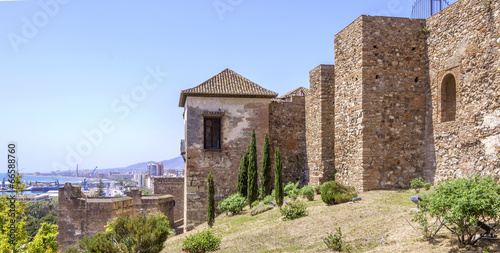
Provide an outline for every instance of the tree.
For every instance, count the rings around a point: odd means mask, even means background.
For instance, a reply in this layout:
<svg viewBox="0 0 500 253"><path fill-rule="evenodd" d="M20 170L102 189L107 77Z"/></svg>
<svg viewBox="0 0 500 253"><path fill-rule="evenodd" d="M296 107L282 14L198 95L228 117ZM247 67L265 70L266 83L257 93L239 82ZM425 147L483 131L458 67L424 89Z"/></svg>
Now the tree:
<svg viewBox="0 0 500 253"><path fill-rule="evenodd" d="M246 198L247 194L248 186L248 154L249 148L247 148L241 160L239 169L237 185L237 191L240 195L241 196Z"/></svg>
<svg viewBox="0 0 500 253"><path fill-rule="evenodd" d="M84 253L97 252L107 253L120 252L132 252L137 253L141 252L156 253L161 252L164 247L164 243L168 237L175 235L169 224L168 217L160 213L154 214L148 214L140 213L135 218L121 217L114 221L107 224L105 232L99 233L92 236L86 236L78 243L79 247Z"/></svg>
<svg viewBox="0 0 500 253"><path fill-rule="evenodd" d="M252 128L251 142L249 148L249 153L248 176L248 187L247 192L248 192L247 196L249 207L256 200L258 199L258 179L257 158L256 141L254 128L253 130Z"/></svg>
<svg viewBox="0 0 500 253"><path fill-rule="evenodd" d="M211 170L210 172L207 179L208 196L207 197L208 206L207 209L207 220L208 226L211 228L213 226L215 218L215 209L214 190L214 182L212 172Z"/></svg>
<svg viewBox="0 0 500 253"><path fill-rule="evenodd" d="M0 252L14 252L12 253L24 252L28 249L36 249L36 251L32 251L28 250L27 252L56 252L59 245L55 240L57 234L57 225L52 225L42 224L42 226L33 240L34 241L28 242L29 237L26 228L26 219L25 215L26 208L26 204L22 197L22 194L26 185L21 183L22 174L21 176L16 170L13 174L9 172L11 187L15 191L14 195L5 194L0 195Z"/></svg>
<svg viewBox="0 0 500 253"><path fill-rule="evenodd" d="M283 190L283 185L282 168L281 155L278 147L275 150L275 196L274 196L278 206L281 208L283 204L284 195Z"/></svg>
<svg viewBox="0 0 500 253"><path fill-rule="evenodd" d="M100 180L99 178L99 182L97 187L97 191L95 195L95 197L103 197L104 195L104 185L101 178Z"/></svg>
<svg viewBox="0 0 500 253"><path fill-rule="evenodd" d="M263 155L261 173L260 181L261 183L260 194L259 198L264 199L267 195L271 194L273 186L272 187L271 176L271 160L270 156L269 139L268 135L266 132L263 150Z"/></svg>
<svg viewBox="0 0 500 253"><path fill-rule="evenodd" d="M40 200L42 201L28 202L26 204L26 208L25 212L26 220L26 229L29 236L29 241L32 241L42 226L42 223L45 223L55 225L57 224L57 205L58 205L57 201L50 201Z"/></svg>

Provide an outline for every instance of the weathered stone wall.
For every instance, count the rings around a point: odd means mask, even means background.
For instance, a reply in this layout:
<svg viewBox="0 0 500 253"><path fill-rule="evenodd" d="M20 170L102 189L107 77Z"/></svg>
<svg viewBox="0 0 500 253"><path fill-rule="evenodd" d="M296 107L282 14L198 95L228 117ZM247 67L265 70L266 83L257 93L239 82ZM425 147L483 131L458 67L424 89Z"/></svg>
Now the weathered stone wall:
<svg viewBox="0 0 500 253"><path fill-rule="evenodd" d="M500 2L496 1L470 0L462 0L426 20L430 32L427 40L429 45L428 49L432 98L428 109L431 113L431 119L434 127L430 129L427 141L428 156L431 161L435 157L435 167L431 166L427 168L426 177L431 180L441 181L450 178L460 177L470 174L488 175L489 174L500 175L500 80L499 76L500 68L500 14ZM445 78L449 73L454 76L456 83L456 113L455 120L443 122L441 113L443 109L441 100L443 99L441 86Z"/></svg>
<svg viewBox="0 0 500 253"><path fill-rule="evenodd" d="M361 124L363 119L362 106L362 53L363 49L362 22L365 17L360 17L347 27L335 36L335 91L334 124L335 148L334 146L336 177L337 180L348 185L354 186L358 189L363 189L364 183L362 161L363 146L362 137L363 125Z"/></svg>
<svg viewBox="0 0 500 253"><path fill-rule="evenodd" d="M271 164L274 169L274 150L277 146L281 153L283 169L283 179L284 183L289 182L300 182L301 185L307 184L309 176L307 166L305 126L305 96L292 96L286 99L276 99L270 104L269 113L269 131L271 151ZM274 180L274 174L272 176ZM258 156L262 159L260 155Z"/></svg>
<svg viewBox="0 0 500 253"><path fill-rule="evenodd" d="M175 220L183 219L184 213L184 177L178 177L174 178L170 177L153 177L153 194L169 194L173 196L175 202L174 213Z"/></svg>
<svg viewBox="0 0 500 253"><path fill-rule="evenodd" d="M185 120L185 127L190 130L185 131L186 149L185 176L185 211L184 220L185 228L188 229L194 225L198 225L206 221L207 192L206 179L211 168L214 178L216 207L219 201L236 192L237 175L241 158L250 142L252 128L255 128L257 151L261 155L265 135L269 130L269 105L272 99L258 98L203 97L187 96L184 114ZM216 111L220 109L225 113L221 120L222 142L220 151L204 150L203 143L203 111ZM261 159L259 155L258 166L261 167Z"/></svg>
<svg viewBox="0 0 500 253"><path fill-rule="evenodd" d="M335 169L334 144L334 107L335 97L334 92L335 78L334 65L321 65L310 71L310 89L305 99L306 117L306 125L307 161L309 169L309 185L318 185L333 179L333 174Z"/></svg>
<svg viewBox="0 0 500 253"><path fill-rule="evenodd" d="M123 217L134 217L138 212L136 203L142 203L139 211L148 212L161 212L169 217L170 224L174 225L173 216L173 207L174 203L172 195L154 196L141 196L140 190L131 191L130 196L118 198L87 198L81 191L81 187L66 183L64 186L59 188L58 203L58 219L57 217L58 233L57 240L60 245L60 250L64 250L69 246L76 243L87 235L93 235L99 232L104 232L106 224L116 218ZM137 202L138 199L142 201Z"/></svg>
<svg viewBox="0 0 500 253"><path fill-rule="evenodd" d="M362 132L363 171L363 189L382 189L404 187L409 187L411 179L422 176L425 160L425 94L429 89L429 84L426 49L426 36L422 30L425 25L425 20L413 20L405 18L379 17L363 16L362 85Z"/></svg>

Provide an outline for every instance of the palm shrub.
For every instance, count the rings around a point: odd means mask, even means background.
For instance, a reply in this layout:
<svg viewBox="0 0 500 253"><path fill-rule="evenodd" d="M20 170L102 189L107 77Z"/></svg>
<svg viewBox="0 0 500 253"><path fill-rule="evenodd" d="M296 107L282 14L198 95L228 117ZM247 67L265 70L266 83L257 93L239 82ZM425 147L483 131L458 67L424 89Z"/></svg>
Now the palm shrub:
<svg viewBox="0 0 500 253"><path fill-rule="evenodd" d="M186 238L183 242L183 251L191 253L200 253L216 251L220 248L221 241L221 237L214 235L213 230L206 230L194 234Z"/></svg>
<svg viewBox="0 0 500 253"><path fill-rule="evenodd" d="M500 187L493 178L489 177L481 178L478 175L471 178L462 178L448 181L440 184L434 192L429 197L427 207L430 216L437 216L442 218L444 222L444 226L452 232L458 239L459 243L473 245L484 237L485 233L480 233L482 227L485 228L488 223L498 223L500 211Z"/></svg>
<svg viewBox="0 0 500 253"><path fill-rule="evenodd" d="M325 183L321 187L321 195L322 201L328 205L338 204L342 203L349 202L352 198L357 197L357 193L353 187L345 186L338 182L334 181L330 181Z"/></svg>
<svg viewBox="0 0 500 253"><path fill-rule="evenodd" d="M247 204L247 200L238 193L231 195L227 198L220 202L219 203L218 208L226 213L227 216L228 212L234 215L240 213L246 205Z"/></svg>
<svg viewBox="0 0 500 253"><path fill-rule="evenodd" d="M310 201L314 200L314 197L315 193L313 187L307 185L300 189L300 191L301 195L306 198Z"/></svg>
<svg viewBox="0 0 500 253"><path fill-rule="evenodd" d="M247 148L241 160L239 170L237 181L237 191L242 197L246 197L248 193L248 164L249 148Z"/></svg>
<svg viewBox="0 0 500 253"><path fill-rule="evenodd" d="M283 204L284 195L283 186L282 164L279 148L276 148L275 151L275 190L274 188L275 193L274 195L276 202L277 205L281 208Z"/></svg>
<svg viewBox="0 0 500 253"><path fill-rule="evenodd" d="M255 132L253 128L252 130L251 141L249 148L249 153L248 176L248 182L247 197L248 203L251 207L251 205L254 201L258 199L258 179L257 162L257 158L256 143Z"/></svg>
<svg viewBox="0 0 500 253"><path fill-rule="evenodd" d="M308 214L307 210L306 212L307 206L303 201L299 201L295 201L290 203L284 206L280 211L282 216L285 216L282 218L285 222L287 220L291 220L306 216L308 215Z"/></svg>
<svg viewBox="0 0 500 253"><path fill-rule="evenodd" d="M207 178L207 186L208 190L207 201L208 205L207 206L207 222L210 229L213 225L215 220L215 209L214 190L214 183L212 171L211 170Z"/></svg>
<svg viewBox="0 0 500 253"><path fill-rule="evenodd" d="M271 161L269 143L269 138L267 133L266 132L263 150L263 155L260 181L261 185L259 193L259 199L263 199L263 198L271 193L273 185L272 186L271 177Z"/></svg>

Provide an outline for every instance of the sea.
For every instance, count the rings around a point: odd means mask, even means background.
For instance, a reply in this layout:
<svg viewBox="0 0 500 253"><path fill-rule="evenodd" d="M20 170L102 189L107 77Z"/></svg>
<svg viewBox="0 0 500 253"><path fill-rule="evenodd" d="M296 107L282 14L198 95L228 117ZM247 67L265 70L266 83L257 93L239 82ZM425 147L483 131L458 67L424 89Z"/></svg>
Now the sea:
<svg viewBox="0 0 500 253"><path fill-rule="evenodd" d="M82 181L85 179L83 178L63 177L57 176L51 177L53 176L33 176L23 175L22 179L21 180L24 184L25 180L27 182L55 182L57 179L61 185L67 182L71 183L75 182ZM0 173L0 184L5 178L6 182L9 178L7 173Z"/></svg>

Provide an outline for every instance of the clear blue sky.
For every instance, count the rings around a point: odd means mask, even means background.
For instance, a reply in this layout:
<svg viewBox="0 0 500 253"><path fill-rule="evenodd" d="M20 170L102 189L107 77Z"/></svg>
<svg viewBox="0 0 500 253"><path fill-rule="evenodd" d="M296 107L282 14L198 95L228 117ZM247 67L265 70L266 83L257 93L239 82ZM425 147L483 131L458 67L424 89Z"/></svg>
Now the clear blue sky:
<svg viewBox="0 0 500 253"><path fill-rule="evenodd" d="M177 107L180 90L195 86L226 68L230 68L262 86L282 94L300 86L309 87L308 72L318 64L334 64L333 43L334 35L362 14L409 17L413 1L405 0L294 1L218 0L197 1L187 0L111 1L79 0L26 0L22 1L0 1L0 144L0 153L6 153L8 141L17 141L21 172L49 171L71 167L77 162L82 169L119 167L150 160L158 161L179 156L179 141L183 136L182 108ZM88 139L84 132L92 133ZM96 134L97 128L103 135ZM7 163L3 157L2 164Z"/></svg>

